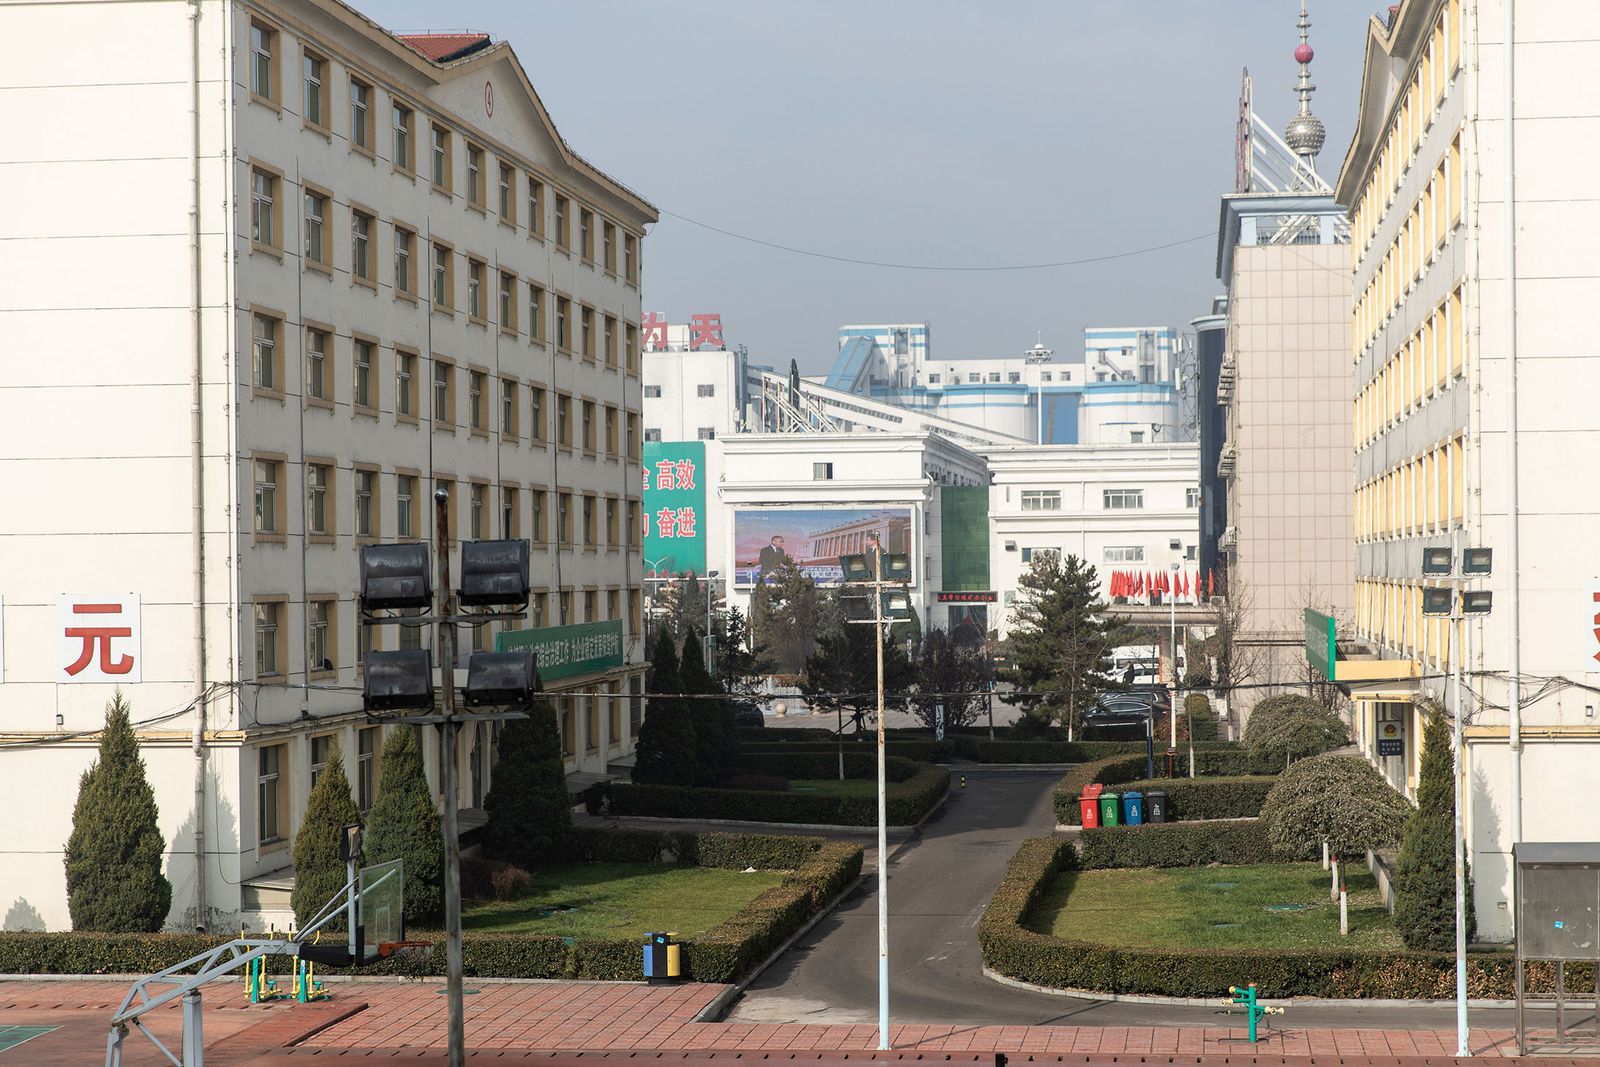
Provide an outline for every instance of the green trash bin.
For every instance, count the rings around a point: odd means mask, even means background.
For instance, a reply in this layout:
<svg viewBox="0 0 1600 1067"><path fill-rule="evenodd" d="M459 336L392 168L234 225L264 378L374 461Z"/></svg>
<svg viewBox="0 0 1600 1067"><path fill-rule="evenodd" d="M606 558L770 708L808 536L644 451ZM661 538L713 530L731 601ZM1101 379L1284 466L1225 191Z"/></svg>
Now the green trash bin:
<svg viewBox="0 0 1600 1067"><path fill-rule="evenodd" d="M1113 792L1102 792L1100 796L1100 826L1116 826L1121 823L1120 814L1120 794Z"/></svg>

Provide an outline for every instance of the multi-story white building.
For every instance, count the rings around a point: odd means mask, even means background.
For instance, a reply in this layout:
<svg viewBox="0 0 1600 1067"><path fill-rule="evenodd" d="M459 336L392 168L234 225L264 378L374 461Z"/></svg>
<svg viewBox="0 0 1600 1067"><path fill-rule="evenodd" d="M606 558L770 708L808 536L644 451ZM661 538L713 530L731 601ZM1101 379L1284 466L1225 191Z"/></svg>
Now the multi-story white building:
<svg viewBox="0 0 1600 1067"><path fill-rule="evenodd" d="M360 712L363 647L428 647L433 632L362 629L356 607L358 545L431 538L436 491L448 495L451 539L522 537L534 542L532 617L514 628L584 625L615 634L614 651L555 684L570 770L598 771L631 749L643 674L640 628L640 243L654 207L574 153L553 125L510 46L476 34L395 38L337 0L222 0L208 4L47 4L4 8L0 35L55 44L14 53L6 75L19 100L0 151L0 196L27 209L7 215L0 346L18 354L0 391L0 476L15 503L0 519L3 673L0 688L0 778L28 800L28 817L0 823L0 863L7 889L55 929L68 925L61 859L80 773L94 757L94 732L115 689L130 699L169 851L174 925L232 929L286 905L292 842L313 776L339 750L363 808L371 802L382 732ZM479 806L491 780L493 733L480 729L463 736L460 803ZM466 648L493 648L496 627L463 632ZM437 746L425 731L425 761L436 782Z"/></svg>
<svg viewBox="0 0 1600 1067"><path fill-rule="evenodd" d="M730 349L722 339L719 315L714 340L695 344L696 327L686 324L663 324L648 330L643 359L644 441L675 441L708 440L742 431L746 423L750 370L746 353L741 349ZM665 333L663 343L651 343L652 335Z"/></svg>
<svg viewBox="0 0 1600 1067"><path fill-rule="evenodd" d="M1004 638L1021 578L1039 552L1073 555L1097 568L1102 597L1110 597L1110 575L1117 571L1168 573L1175 562L1190 578L1197 574L1199 488L1197 443L1169 445L1023 446L982 450L993 478L988 493L990 535L990 573L999 606L991 626Z"/></svg>
<svg viewBox="0 0 1600 1067"><path fill-rule="evenodd" d="M1458 661L1466 671L1466 816L1479 935L1498 940L1512 935L1510 846L1517 841L1590 841L1600 837L1600 811L1588 790L1600 751L1595 694L1600 684L1594 527L1600 511L1600 483L1586 461L1600 450L1600 426L1591 400L1600 389L1600 361L1592 347L1593 234L1600 232L1600 213L1588 167L1594 156L1593 121L1577 102L1600 55L1600 6L1576 0L1516 4L1508 21L1508 0L1408 0L1369 22L1358 126L1335 191L1353 219L1354 269L1353 385L1356 630L1415 682L1358 688L1358 738L1393 784L1411 791L1418 771L1421 698L1449 699L1448 674ZM1422 614L1422 551L1453 544L1493 549L1493 575L1476 583L1493 595L1492 612L1457 627L1466 653L1452 655L1450 622ZM1399 723L1406 737L1401 755L1377 755L1378 722Z"/></svg>

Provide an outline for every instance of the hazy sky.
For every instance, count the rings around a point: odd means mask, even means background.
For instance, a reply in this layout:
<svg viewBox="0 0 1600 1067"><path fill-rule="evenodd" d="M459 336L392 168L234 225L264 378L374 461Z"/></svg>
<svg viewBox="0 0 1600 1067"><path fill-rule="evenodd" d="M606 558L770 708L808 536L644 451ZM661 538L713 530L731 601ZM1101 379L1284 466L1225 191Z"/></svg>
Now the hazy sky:
<svg viewBox="0 0 1600 1067"><path fill-rule="evenodd" d="M628 0L459 0L443 15L438 0L353 0L358 8L396 32L470 28L510 40L558 127L577 151L654 202L664 213L644 244L644 307L685 322L691 312L721 312L730 343L744 343L756 361L819 373L832 361L838 324L928 320L936 357L1016 355L1034 342L1036 330L1058 352L1078 348L1084 325L1177 325L1207 311L1213 293L1218 197L1232 189L1234 133L1242 67L1252 70L1258 112L1279 130L1294 110L1298 0ZM1367 18L1380 5L1352 0L1311 0L1315 109L1330 131L1319 168L1331 182L1352 136ZM886 269L800 256L731 238L670 216L669 212L763 240L843 257L938 266L984 266L1076 260L1198 238L1175 248L1096 265L985 273Z"/></svg>

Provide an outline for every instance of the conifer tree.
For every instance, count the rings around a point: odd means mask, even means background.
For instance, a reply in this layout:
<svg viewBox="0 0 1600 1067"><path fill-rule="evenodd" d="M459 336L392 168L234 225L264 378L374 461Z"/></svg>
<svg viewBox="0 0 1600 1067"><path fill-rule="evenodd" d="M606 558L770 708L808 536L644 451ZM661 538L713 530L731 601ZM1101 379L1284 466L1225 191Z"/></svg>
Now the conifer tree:
<svg viewBox="0 0 1600 1067"><path fill-rule="evenodd" d="M719 784L732 770L739 752L739 740L730 701L718 699L695 699L686 701L695 736L696 757L700 784L711 786ZM722 686L705 668L703 647L697 634L691 626L683 647L680 662L680 677L684 693L718 697L725 692Z"/></svg>
<svg viewBox="0 0 1600 1067"><path fill-rule="evenodd" d="M657 630L650 657L649 699L644 720L639 730L632 779L636 784L693 785L699 778L695 731L687 703L675 695L684 692L676 649L670 632L664 627Z"/></svg>
<svg viewBox="0 0 1600 1067"><path fill-rule="evenodd" d="M1454 795L1451 725L1441 708L1431 709L1424 732L1417 790L1417 810L1409 817L1401 844L1396 873L1395 925L1409 949L1451 951L1455 944ZM1476 937L1473 894L1468 870L1466 888L1466 934L1469 942Z"/></svg>
<svg viewBox="0 0 1600 1067"><path fill-rule="evenodd" d="M542 696L534 701L527 719L509 721L499 735L492 787L484 802L488 817L484 841L486 853L527 868L560 860L561 847L571 827L571 801L567 789L556 713Z"/></svg>
<svg viewBox="0 0 1600 1067"><path fill-rule="evenodd" d="M335 743L311 791L294 843L295 884L290 898L298 925L304 928L345 885L348 879L347 862L339 857L345 826L361 822L360 812L353 799L339 749ZM332 928L343 928L341 921L336 918Z"/></svg>
<svg viewBox="0 0 1600 1067"><path fill-rule="evenodd" d="M364 863L370 865L399 858L404 864L405 919L408 925L436 926L443 913L444 844L439 814L426 779L420 755L412 729L403 725L390 731L381 756L378 791L370 810L364 841Z"/></svg>
<svg viewBox="0 0 1600 1067"><path fill-rule="evenodd" d="M172 886L161 870L166 845L158 826L158 812L130 719L130 707L119 690L108 706L96 760L81 777L72 830L64 851L69 912L74 929L104 932L153 932L161 929L171 908Z"/></svg>
<svg viewBox="0 0 1600 1067"><path fill-rule="evenodd" d="M1047 724L1053 718L1073 727L1099 693L1117 688L1108 676L1112 666L1110 653L1124 632L1120 622L1107 615L1106 605L1098 599L1096 569L1072 555L1062 556L1054 552L1035 555L1028 570L1019 578L1019 596L1012 610L1011 630L1006 643L1010 667L1001 673L1002 680L1009 681L1025 694L1018 698L1032 724Z"/></svg>

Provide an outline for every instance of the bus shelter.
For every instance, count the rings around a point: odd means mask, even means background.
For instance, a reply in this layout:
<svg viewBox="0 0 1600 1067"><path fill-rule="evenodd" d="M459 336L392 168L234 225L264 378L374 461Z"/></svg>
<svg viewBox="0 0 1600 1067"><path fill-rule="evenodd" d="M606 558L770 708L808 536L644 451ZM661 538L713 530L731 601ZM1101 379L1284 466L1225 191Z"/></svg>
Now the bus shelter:
<svg viewBox="0 0 1600 1067"><path fill-rule="evenodd" d="M1600 843L1518 843L1513 846L1516 912L1516 1036L1519 1056L1533 1053L1600 1054ZM1540 992L1528 991L1530 964L1542 972L1553 968L1553 981L1548 988L1540 981ZM1537 1011L1539 1022L1553 1025L1530 1026L1531 1009Z"/></svg>

